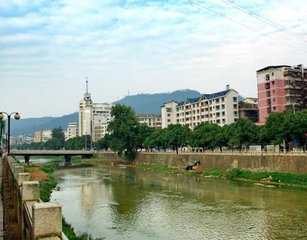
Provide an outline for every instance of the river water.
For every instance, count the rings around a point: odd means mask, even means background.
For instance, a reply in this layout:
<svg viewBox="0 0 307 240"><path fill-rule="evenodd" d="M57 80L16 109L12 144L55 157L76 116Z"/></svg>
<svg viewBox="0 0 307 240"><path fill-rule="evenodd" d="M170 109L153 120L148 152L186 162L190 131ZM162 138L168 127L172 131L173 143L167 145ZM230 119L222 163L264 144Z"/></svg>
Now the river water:
<svg viewBox="0 0 307 240"><path fill-rule="evenodd" d="M58 184L61 190L52 192L52 200L58 200L63 206L63 215L76 231L90 233L94 237L99 237L111 240L119 239L144 240L150 239L175 240L209 239L213 240L244 239L307 239L307 191L292 189L269 188L231 183L216 179L168 175L139 170L132 168L106 167L65 170L57 171Z"/></svg>

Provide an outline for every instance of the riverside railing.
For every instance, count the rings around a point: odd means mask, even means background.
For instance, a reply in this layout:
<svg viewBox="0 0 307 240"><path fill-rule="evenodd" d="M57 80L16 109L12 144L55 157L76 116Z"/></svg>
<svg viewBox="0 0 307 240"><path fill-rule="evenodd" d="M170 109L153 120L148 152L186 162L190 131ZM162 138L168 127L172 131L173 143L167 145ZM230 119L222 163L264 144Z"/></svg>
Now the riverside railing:
<svg viewBox="0 0 307 240"><path fill-rule="evenodd" d="M22 166L10 156L3 157L3 180L7 182L7 186L4 194L8 194L12 200L9 204L14 206L9 210L13 212L13 220L17 227L18 235L22 240L41 240L45 239L52 240L62 240L66 238L62 232L62 206L57 202L42 202L39 197L39 181L30 181L30 174L24 172L24 167Z"/></svg>

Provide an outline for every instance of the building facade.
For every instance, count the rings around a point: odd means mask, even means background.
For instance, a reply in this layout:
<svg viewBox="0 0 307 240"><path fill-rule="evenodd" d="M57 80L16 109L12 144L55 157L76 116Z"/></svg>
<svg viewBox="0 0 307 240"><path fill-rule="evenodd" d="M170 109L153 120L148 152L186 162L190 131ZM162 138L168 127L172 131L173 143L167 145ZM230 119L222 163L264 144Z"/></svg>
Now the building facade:
<svg viewBox="0 0 307 240"><path fill-rule="evenodd" d="M52 138L52 131L50 130L46 130L42 131L38 131L34 132L33 141L38 143L39 142L45 142Z"/></svg>
<svg viewBox="0 0 307 240"><path fill-rule="evenodd" d="M78 127L77 122L70 122L72 123L68 123L67 129L65 133L65 139L67 140L78 136Z"/></svg>
<svg viewBox="0 0 307 240"><path fill-rule="evenodd" d="M169 101L171 102L164 103L161 107L161 114L162 128L166 128L170 125L172 124L176 124L177 122L177 117L176 119L177 114L176 112L176 108L178 104L176 101Z"/></svg>
<svg viewBox="0 0 307 240"><path fill-rule="evenodd" d="M102 138L106 133L106 125L110 122L111 118L111 110L112 104L106 103L93 103L90 93L88 93L88 82L86 82L87 86L86 93L84 94L84 98L80 101L79 108L79 136L87 135L91 136L93 141L96 141Z"/></svg>
<svg viewBox="0 0 307 240"><path fill-rule="evenodd" d="M204 94L197 98L186 99L185 101L179 103L173 102L168 103L163 105L161 108L162 124L162 128L166 127L171 124L179 124L188 126L190 129L194 129L197 126L202 123L212 123L217 124L221 126L233 123L237 121L239 117L239 107L238 100L239 96L238 92L232 89L227 89L223 91L211 94Z"/></svg>
<svg viewBox="0 0 307 240"><path fill-rule="evenodd" d="M292 67L288 65L279 65L277 66L269 66L261 69L257 71L258 104L259 114L259 123L264 124L267 118L271 112L282 112L286 110L293 110L293 111L307 108L307 69L302 66L304 65L298 65Z"/></svg>
<svg viewBox="0 0 307 240"><path fill-rule="evenodd" d="M248 98L245 98L241 101L239 103L239 118L247 118L254 122L254 123L258 123L259 119L258 104L258 99L256 98L246 97Z"/></svg>
<svg viewBox="0 0 307 240"><path fill-rule="evenodd" d="M139 121L139 123L144 124L150 127L157 128L161 128L162 126L162 124L161 115L157 114L138 114L137 117Z"/></svg>

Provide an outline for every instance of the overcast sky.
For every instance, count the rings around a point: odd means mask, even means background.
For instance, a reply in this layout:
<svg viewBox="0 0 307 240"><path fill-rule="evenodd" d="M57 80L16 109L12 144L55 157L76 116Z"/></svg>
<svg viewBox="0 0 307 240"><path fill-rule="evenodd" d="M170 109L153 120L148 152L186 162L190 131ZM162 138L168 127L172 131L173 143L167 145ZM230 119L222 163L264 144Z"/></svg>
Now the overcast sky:
<svg viewBox="0 0 307 240"><path fill-rule="evenodd" d="M85 91L85 78L89 79L89 90L95 102L111 102L122 98L128 94L168 92L180 89L194 89L204 93L211 93L223 90L228 83L243 96L257 97L256 70L266 66L284 64L291 65L302 64L307 65L307 5L305 0L197 0L193 1L185 0L152 1L124 0L0 0L0 111L19 111L23 117L56 116L78 111L78 104Z"/></svg>

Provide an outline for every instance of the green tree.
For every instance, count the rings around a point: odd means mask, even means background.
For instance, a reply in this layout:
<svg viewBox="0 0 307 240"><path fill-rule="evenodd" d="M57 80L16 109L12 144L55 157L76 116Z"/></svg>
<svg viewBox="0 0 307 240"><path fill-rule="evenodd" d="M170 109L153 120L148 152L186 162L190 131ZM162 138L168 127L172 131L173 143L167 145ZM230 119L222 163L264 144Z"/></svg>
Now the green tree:
<svg viewBox="0 0 307 240"><path fill-rule="evenodd" d="M65 140L64 132L63 131L61 127L57 127L59 128L54 128L52 131L52 138L45 143L45 147L46 149L59 150L63 148L64 148Z"/></svg>
<svg viewBox="0 0 307 240"><path fill-rule="evenodd" d="M125 156L130 160L134 159L137 150L138 142L138 134L139 124L135 114L131 107L119 104L112 107L111 110L112 121L108 124L108 132L110 132L111 139L110 144L111 149L115 151L121 156L125 151Z"/></svg>
<svg viewBox="0 0 307 240"><path fill-rule="evenodd" d="M189 141L191 131L190 130L187 126L183 126L179 124L174 124L176 125L171 125L167 128L166 129L166 139L169 144L172 148L178 155L178 148L181 147L186 146L188 143L188 139Z"/></svg>
<svg viewBox="0 0 307 240"><path fill-rule="evenodd" d="M155 129L144 124L139 124L138 129L137 140L137 144L138 144L137 148L140 149L144 148L146 146L145 143L146 139L155 131Z"/></svg>
<svg viewBox="0 0 307 240"><path fill-rule="evenodd" d="M95 147L99 150L105 150L109 149L111 141L111 136L108 134L106 134L106 135L95 143Z"/></svg>
<svg viewBox="0 0 307 240"><path fill-rule="evenodd" d="M223 143L223 139L222 128L216 124L214 124L205 123L197 126L196 126L191 135L191 140L193 147L195 147L202 148L204 151L207 147L213 150L216 146L221 146Z"/></svg>
<svg viewBox="0 0 307 240"><path fill-rule="evenodd" d="M230 145L233 150L234 147L238 147L241 150L244 144L246 147L252 143L255 143L258 139L258 135L257 126L251 120L247 119L239 119L238 121L229 125L226 129L226 135L228 140L228 144Z"/></svg>
<svg viewBox="0 0 307 240"><path fill-rule="evenodd" d="M145 140L144 145L145 143L146 148L150 149L152 151L154 148L158 150L162 149L166 149L168 145L166 140L165 133L166 129L155 129Z"/></svg>
<svg viewBox="0 0 307 240"><path fill-rule="evenodd" d="M64 145L65 149L72 150L77 150L88 149L86 148L90 147L91 138L90 135L82 135L84 136L79 136L72 138L71 138L64 142L66 143Z"/></svg>
<svg viewBox="0 0 307 240"><path fill-rule="evenodd" d="M293 114L292 112L287 111L285 112L275 112L270 114L266 121L265 127L269 138L271 142L275 145L277 145L285 143L285 148L288 149L289 147L289 143L293 138L293 130L294 132L296 127L294 121L292 120Z"/></svg>

